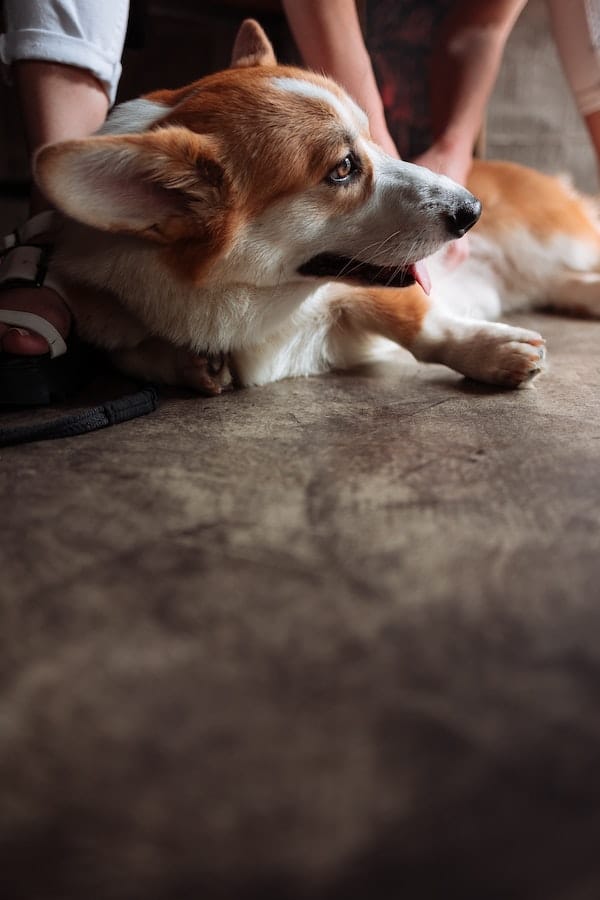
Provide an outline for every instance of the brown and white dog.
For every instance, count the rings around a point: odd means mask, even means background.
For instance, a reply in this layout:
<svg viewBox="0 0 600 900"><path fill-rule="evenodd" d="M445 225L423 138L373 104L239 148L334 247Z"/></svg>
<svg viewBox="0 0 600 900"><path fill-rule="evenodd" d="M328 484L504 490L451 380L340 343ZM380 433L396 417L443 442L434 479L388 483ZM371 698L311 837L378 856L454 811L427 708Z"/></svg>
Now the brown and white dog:
<svg viewBox="0 0 600 900"><path fill-rule="evenodd" d="M154 380L217 393L232 380L227 366L207 366L206 359L229 357L240 385L262 384L289 376L313 374L362 362L374 353L374 337L389 339L407 348L420 360L438 362L482 382L517 387L543 371L544 341L538 333L489 321L505 310L542 305L594 316L600 315L600 230L586 201L558 180L506 163L477 163L472 172L469 191L426 169L390 158L370 140L366 116L337 84L301 69L278 66L267 38L255 21L245 21L238 35L231 68L176 91L161 91L116 107L99 136L44 147L37 156L35 177L65 219L56 240L55 265L65 283L81 337L110 351L120 369ZM436 255L431 260L433 291L423 261L476 223L481 208L473 193L482 199L485 211L471 238L471 258L449 275Z"/></svg>

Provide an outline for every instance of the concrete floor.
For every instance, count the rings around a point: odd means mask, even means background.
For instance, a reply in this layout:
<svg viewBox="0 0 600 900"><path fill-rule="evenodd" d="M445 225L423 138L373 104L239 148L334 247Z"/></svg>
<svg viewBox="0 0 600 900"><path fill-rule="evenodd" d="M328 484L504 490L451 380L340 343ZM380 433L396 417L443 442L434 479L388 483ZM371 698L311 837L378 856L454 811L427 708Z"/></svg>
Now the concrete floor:
<svg viewBox="0 0 600 900"><path fill-rule="evenodd" d="M324 598L331 593L377 597L412 595L446 602L459 598L576 596L600 578L598 467L600 368L600 324L537 316L517 320L540 330L548 337L551 371L530 390L503 392L470 383L442 367L421 367L402 357L356 373L289 381L210 400L171 392L152 416L81 438L2 451L5 500L13 511L3 545L14 547L2 580L13 597L29 597L38 592L102 588L119 559L128 554L126 592L162 597L175 590L200 591L208 568L235 578L236 561L251 562L257 587L273 590L279 585L301 597L309 584ZM169 561L182 542L199 553L181 568ZM3 424L46 418L49 413L3 413ZM152 546L158 546L166 566L159 578Z"/></svg>
<svg viewBox="0 0 600 900"><path fill-rule="evenodd" d="M600 324L537 316L517 319L542 330L548 340L552 370L531 391L501 392L468 383L447 370L398 359L356 373L285 382L209 400L172 393L154 415L88 436L0 451L3 494L1 651L3 776L0 780L0 865L10 898L152 900L285 898L520 900L595 900L600 894L597 836L600 828L600 550L600 356Z"/></svg>
<svg viewBox="0 0 600 900"><path fill-rule="evenodd" d="M9 900L512 900L599 900L600 805L600 324L540 316L516 319L545 333L552 367L534 391L500 392L467 383L447 370L396 360L350 374L281 383L210 400L170 393L154 415L76 439L0 450L2 493L0 612L0 896ZM537 58L549 44L541 0L531 0L511 39L488 121L490 153L575 172L581 185L595 182L591 156L552 63ZM2 203L0 225L12 228L22 205ZM197 36L186 26L191 63L198 57ZM3 425L23 418L3 413Z"/></svg>

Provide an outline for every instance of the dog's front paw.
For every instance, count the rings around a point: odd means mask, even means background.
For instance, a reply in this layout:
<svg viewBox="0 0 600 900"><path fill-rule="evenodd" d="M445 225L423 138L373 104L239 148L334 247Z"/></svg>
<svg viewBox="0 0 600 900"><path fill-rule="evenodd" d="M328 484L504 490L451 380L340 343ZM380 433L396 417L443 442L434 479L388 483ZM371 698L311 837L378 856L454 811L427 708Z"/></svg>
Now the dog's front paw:
<svg viewBox="0 0 600 900"><path fill-rule="evenodd" d="M223 353L203 355L199 355L189 351L179 350L177 362L177 383L182 386L187 387L204 394L212 396L218 395L233 388L233 379L227 355Z"/></svg>
<svg viewBox="0 0 600 900"><path fill-rule="evenodd" d="M479 328L463 349L464 355L457 367L462 373L475 380L511 388L516 388L529 382L543 372L546 367L545 360L546 355L544 338L536 332L501 324L490 323Z"/></svg>

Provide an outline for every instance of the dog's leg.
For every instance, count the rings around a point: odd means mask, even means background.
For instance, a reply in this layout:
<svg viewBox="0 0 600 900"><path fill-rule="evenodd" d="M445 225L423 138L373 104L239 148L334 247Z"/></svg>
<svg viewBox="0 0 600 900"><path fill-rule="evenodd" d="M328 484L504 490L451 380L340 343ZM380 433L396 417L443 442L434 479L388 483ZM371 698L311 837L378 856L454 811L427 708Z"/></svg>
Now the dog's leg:
<svg viewBox="0 0 600 900"><path fill-rule="evenodd" d="M347 368L373 358L371 338L375 335L389 339L406 348L420 361L441 363L475 380L514 388L538 375L543 370L544 342L540 334L520 328L458 316L446 311L442 305L427 297L418 286L400 289L329 288L303 305L287 328L270 337L268 342L235 353L235 367L242 385L263 384L292 376L318 374L334 368Z"/></svg>
<svg viewBox="0 0 600 900"><path fill-rule="evenodd" d="M600 272L593 271L591 272L571 272L556 280L550 289L548 298L539 305L568 315L590 318L600 318Z"/></svg>
<svg viewBox="0 0 600 900"><path fill-rule="evenodd" d="M391 339L408 349L421 361L441 363L475 380L507 387L517 387L538 375L544 368L545 342L538 333L509 325L476 320L452 315L445 310L443 304L426 297L417 286L400 290L386 289L356 290L333 302L339 309L338 328L347 331L365 330Z"/></svg>
<svg viewBox="0 0 600 900"><path fill-rule="evenodd" d="M232 377L225 354L199 355L173 345L159 338L150 338L131 349L122 349L111 352L111 359L117 368L127 374L163 384L186 387L207 395L217 395L233 387Z"/></svg>

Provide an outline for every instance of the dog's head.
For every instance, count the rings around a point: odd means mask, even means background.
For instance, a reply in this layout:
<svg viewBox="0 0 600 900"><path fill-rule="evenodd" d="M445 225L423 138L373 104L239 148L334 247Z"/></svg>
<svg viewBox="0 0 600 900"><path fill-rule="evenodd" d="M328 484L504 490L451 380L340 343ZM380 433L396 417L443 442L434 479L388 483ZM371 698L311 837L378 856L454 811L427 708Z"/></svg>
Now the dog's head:
<svg viewBox="0 0 600 900"><path fill-rule="evenodd" d="M36 178L51 201L69 217L101 231L129 235L162 246L162 258L177 280L204 286L218 280L221 286L251 283L259 289L337 277L356 282L403 285L421 277L417 262L460 235L479 217L479 203L463 188L422 168L389 157L370 140L366 115L337 84L315 73L277 65L269 40L255 22L246 20L237 37L231 68L177 91L161 91L116 108L100 136L48 146L37 155Z"/></svg>

